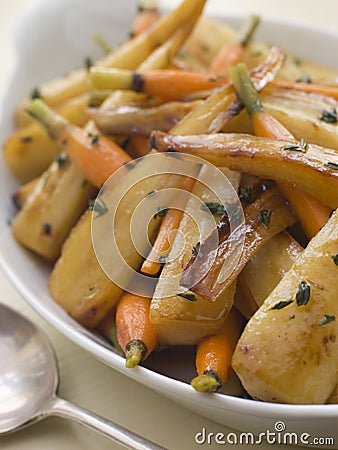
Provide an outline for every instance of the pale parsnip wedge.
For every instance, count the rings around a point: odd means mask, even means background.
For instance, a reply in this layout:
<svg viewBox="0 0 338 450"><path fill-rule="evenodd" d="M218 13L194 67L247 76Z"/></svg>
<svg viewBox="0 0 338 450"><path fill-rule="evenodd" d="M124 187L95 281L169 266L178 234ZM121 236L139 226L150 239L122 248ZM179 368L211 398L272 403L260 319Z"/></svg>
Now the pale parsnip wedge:
<svg viewBox="0 0 338 450"><path fill-rule="evenodd" d="M311 194L333 209L337 208L338 204L338 150L303 143L303 147L292 142L276 140L240 134L225 134L177 136L160 132L153 133L154 147L160 151L176 151L191 154L203 158L217 166L245 172L254 175L294 185Z"/></svg>
<svg viewBox="0 0 338 450"><path fill-rule="evenodd" d="M165 264L155 290L150 309L150 319L157 331L160 342L167 345L190 345L198 343L205 336L213 334L219 330L232 306L235 290L235 284L232 284L216 302L212 304L201 296L196 296L196 301L191 301L175 294L180 291L179 284L184 265L191 256L193 247L201 240L200 233L207 233L210 223L204 211L196 208L196 203L190 198L185 208L185 212L174 240L169 255L169 262ZM205 202L211 202L217 200L211 191L198 183L191 192ZM227 169L221 169L228 177L236 188L239 182L239 174L229 172ZM208 173L212 173L209 166L203 166L201 176L208 178ZM171 261L172 255L179 255ZM184 242L181 241L184 235Z"/></svg>
<svg viewBox="0 0 338 450"><path fill-rule="evenodd" d="M336 384L337 362L337 339L338 290L337 283L338 267L333 258L338 252L338 211L335 211L329 221L310 242L302 254L246 326L234 353L232 364L244 387L254 397L266 401L297 404L326 403ZM289 305L280 303L292 301Z"/></svg>

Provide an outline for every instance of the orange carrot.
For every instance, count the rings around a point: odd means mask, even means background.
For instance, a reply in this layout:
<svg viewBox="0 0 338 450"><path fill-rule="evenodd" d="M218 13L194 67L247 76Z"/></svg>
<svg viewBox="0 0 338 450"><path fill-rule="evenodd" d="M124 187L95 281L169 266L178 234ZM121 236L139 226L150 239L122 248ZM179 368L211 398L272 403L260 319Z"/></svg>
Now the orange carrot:
<svg viewBox="0 0 338 450"><path fill-rule="evenodd" d="M244 53L246 47L250 41L256 28L259 23L259 19L258 16L251 16L248 21L245 25L240 33L239 39L235 42L230 44L226 44L220 51L212 62L209 69L209 73L215 74L219 74L226 73L229 68L236 65L243 60Z"/></svg>
<svg viewBox="0 0 338 450"><path fill-rule="evenodd" d="M169 209L163 218L154 244L147 258L143 263L141 270L144 273L150 275L156 275L159 271L161 267L160 259L163 258L165 259L169 253L171 244L169 238L173 239L171 233L176 231L178 228L183 215L183 210L179 209ZM191 192L195 181L193 178L185 178L182 184L182 188L188 192Z"/></svg>
<svg viewBox="0 0 338 450"><path fill-rule="evenodd" d="M149 320L150 298L142 297L129 293L125 293L120 300L117 306L116 313L116 330L118 342L125 353L126 359L126 367L130 368L135 366L148 357L157 344L157 335L155 329Z"/></svg>
<svg viewBox="0 0 338 450"><path fill-rule="evenodd" d="M148 137L132 133L129 138L129 142L131 150L132 155L136 158L144 156L148 153L149 149L149 137Z"/></svg>
<svg viewBox="0 0 338 450"><path fill-rule="evenodd" d="M311 83L299 82L293 82L281 80L273 80L271 83L273 86L286 89L293 89L298 90L309 93L314 93L332 97L338 100L338 85L328 85Z"/></svg>
<svg viewBox="0 0 338 450"><path fill-rule="evenodd" d="M130 33L130 37L132 38L140 34L148 29L158 20L160 16L159 11L155 8L144 8L140 7L137 15L132 25Z"/></svg>
<svg viewBox="0 0 338 450"><path fill-rule="evenodd" d="M205 392L215 392L228 380L232 372L231 365L231 361L234 350L241 333L244 321L242 315L234 308L232 308L225 320L223 325L219 332L212 336L207 337L201 341L197 348L195 362L198 375L191 381L191 385L198 391Z"/></svg>
<svg viewBox="0 0 338 450"><path fill-rule="evenodd" d="M118 168L131 161L131 157L121 148L116 144L106 137L98 134L91 134L80 128L73 125L63 118L58 115L40 100L34 100L27 106L26 111L43 126L45 127L50 137L59 143L78 167L86 179L92 183L96 187L100 188L105 182Z"/></svg>
<svg viewBox="0 0 338 450"><path fill-rule="evenodd" d="M233 81L237 93L241 99L245 106L251 119L254 131L257 136L283 140L293 141L297 144L295 137L275 118L265 111L259 99L258 93L254 87L247 69L242 62L234 68L229 69L229 73ZM294 186L283 183L278 183L278 185L294 209L306 234L310 238L314 236L325 224L329 218L332 210L311 195ZM299 151L306 151L306 143L302 142L297 147Z"/></svg>

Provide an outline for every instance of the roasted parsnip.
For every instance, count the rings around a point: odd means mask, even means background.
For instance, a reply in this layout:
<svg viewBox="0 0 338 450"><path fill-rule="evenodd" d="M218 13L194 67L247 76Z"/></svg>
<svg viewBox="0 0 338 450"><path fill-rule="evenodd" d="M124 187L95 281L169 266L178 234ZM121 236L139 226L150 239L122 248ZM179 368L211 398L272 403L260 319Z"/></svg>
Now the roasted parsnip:
<svg viewBox="0 0 338 450"><path fill-rule="evenodd" d="M338 211L335 211L325 226L310 242L304 251L249 322L240 338L233 357L232 365L247 391L254 397L266 401L296 404L326 403L336 384L337 362L337 286L337 275L338 267L333 257L338 254Z"/></svg>
<svg viewBox="0 0 338 450"><path fill-rule="evenodd" d="M198 156L220 167L225 166L232 170L243 171L258 176L286 182L297 186L320 200L325 204L334 209L338 206L338 154L337 150L311 145L304 142L297 144L293 142L282 141L264 138L258 138L250 135L232 134L199 135L189 136L175 136L156 131L153 135L155 148L161 151L180 151Z"/></svg>

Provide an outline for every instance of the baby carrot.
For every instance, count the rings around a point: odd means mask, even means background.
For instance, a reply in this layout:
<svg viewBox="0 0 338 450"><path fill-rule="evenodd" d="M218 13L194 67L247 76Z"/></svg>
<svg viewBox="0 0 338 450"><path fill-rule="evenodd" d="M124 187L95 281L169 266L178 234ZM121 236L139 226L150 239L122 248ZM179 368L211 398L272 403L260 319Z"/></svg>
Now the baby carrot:
<svg viewBox="0 0 338 450"><path fill-rule="evenodd" d="M254 33L259 23L259 17L255 15L249 17L243 28L240 32L239 39L235 42L230 44L226 44L220 51L210 65L209 72L213 74L217 74L226 73L229 68L236 65L243 60L245 49L248 44L251 40Z"/></svg>
<svg viewBox="0 0 338 450"><path fill-rule="evenodd" d="M150 275L156 275L159 271L161 267L160 258L166 258L170 250L170 242L169 238L173 239L171 233L176 231L178 228L183 215L183 209L169 209L163 218L154 244L149 254L143 263L141 270L144 273ZM188 192L192 190L195 180L187 177L184 180L181 187Z"/></svg>
<svg viewBox="0 0 338 450"><path fill-rule="evenodd" d="M201 91L209 90L221 85L226 84L229 80L223 77L216 77L209 74L203 73L179 70L155 70L147 72L135 72L128 70L104 68L100 67L92 67L90 71L91 81L93 88L102 89L128 89L146 93L153 96L161 98L165 100L172 100L179 99L190 93Z"/></svg>
<svg viewBox="0 0 338 450"><path fill-rule="evenodd" d="M26 107L26 111L44 127L52 139L59 143L78 167L88 181L90 181L96 187L100 188L110 176L119 168L132 159L123 149L106 137L98 134L89 133L82 129L69 123L66 119L58 115L40 100L34 100Z"/></svg>
<svg viewBox="0 0 338 450"><path fill-rule="evenodd" d="M156 8L144 7L140 7L137 15L133 22L131 29L130 36L132 38L138 35L147 30L158 20L160 16L159 12Z"/></svg>
<svg viewBox="0 0 338 450"><path fill-rule="evenodd" d="M292 82L284 80L273 80L271 83L273 86L286 89L293 89L298 90L309 93L314 93L332 97L338 100L338 85L328 85L312 83L300 82Z"/></svg>
<svg viewBox="0 0 338 450"><path fill-rule="evenodd" d="M243 325L243 316L234 308L232 308L225 320L223 325L219 332L202 340L197 348L195 362L198 375L191 382L192 387L201 392L215 392L228 380L231 374L231 361L234 350L241 333Z"/></svg>
<svg viewBox="0 0 338 450"><path fill-rule="evenodd" d="M142 297L129 293L125 293L119 301L116 311L116 331L119 344L125 353L126 359L126 367L131 368L135 366L145 359L153 350L157 344L157 335L155 329L149 320L150 298Z"/></svg>
<svg viewBox="0 0 338 450"><path fill-rule="evenodd" d="M306 143L302 142L298 145L294 136L275 118L265 111L260 101L258 93L254 87L245 64L241 63L235 67L228 70L233 82L237 93L244 104L251 119L254 131L257 136L282 140L286 140L295 142L295 146L298 151L306 151ZM283 183L278 183L279 187L286 196L297 214L303 228L309 238L313 237L325 224L329 218L332 210L311 195L294 186Z"/></svg>
<svg viewBox="0 0 338 450"><path fill-rule="evenodd" d="M146 137L139 134L134 134L134 133L129 136L129 141L130 147L132 154L136 158L144 156L148 153L149 149L149 137Z"/></svg>

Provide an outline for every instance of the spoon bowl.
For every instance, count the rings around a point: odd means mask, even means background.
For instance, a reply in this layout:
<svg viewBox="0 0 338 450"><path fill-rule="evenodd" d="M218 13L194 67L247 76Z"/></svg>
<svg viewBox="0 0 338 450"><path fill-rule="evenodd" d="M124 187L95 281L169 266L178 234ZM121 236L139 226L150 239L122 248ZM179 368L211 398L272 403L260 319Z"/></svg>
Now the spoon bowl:
<svg viewBox="0 0 338 450"><path fill-rule="evenodd" d="M70 418L111 438L115 441L129 448L144 450L149 449L159 449L163 448L129 431L118 425L79 407L57 396L57 390L59 382L58 366L55 352L49 340L35 325L13 310L0 303L0 434L12 432L49 416L54 415Z"/></svg>

